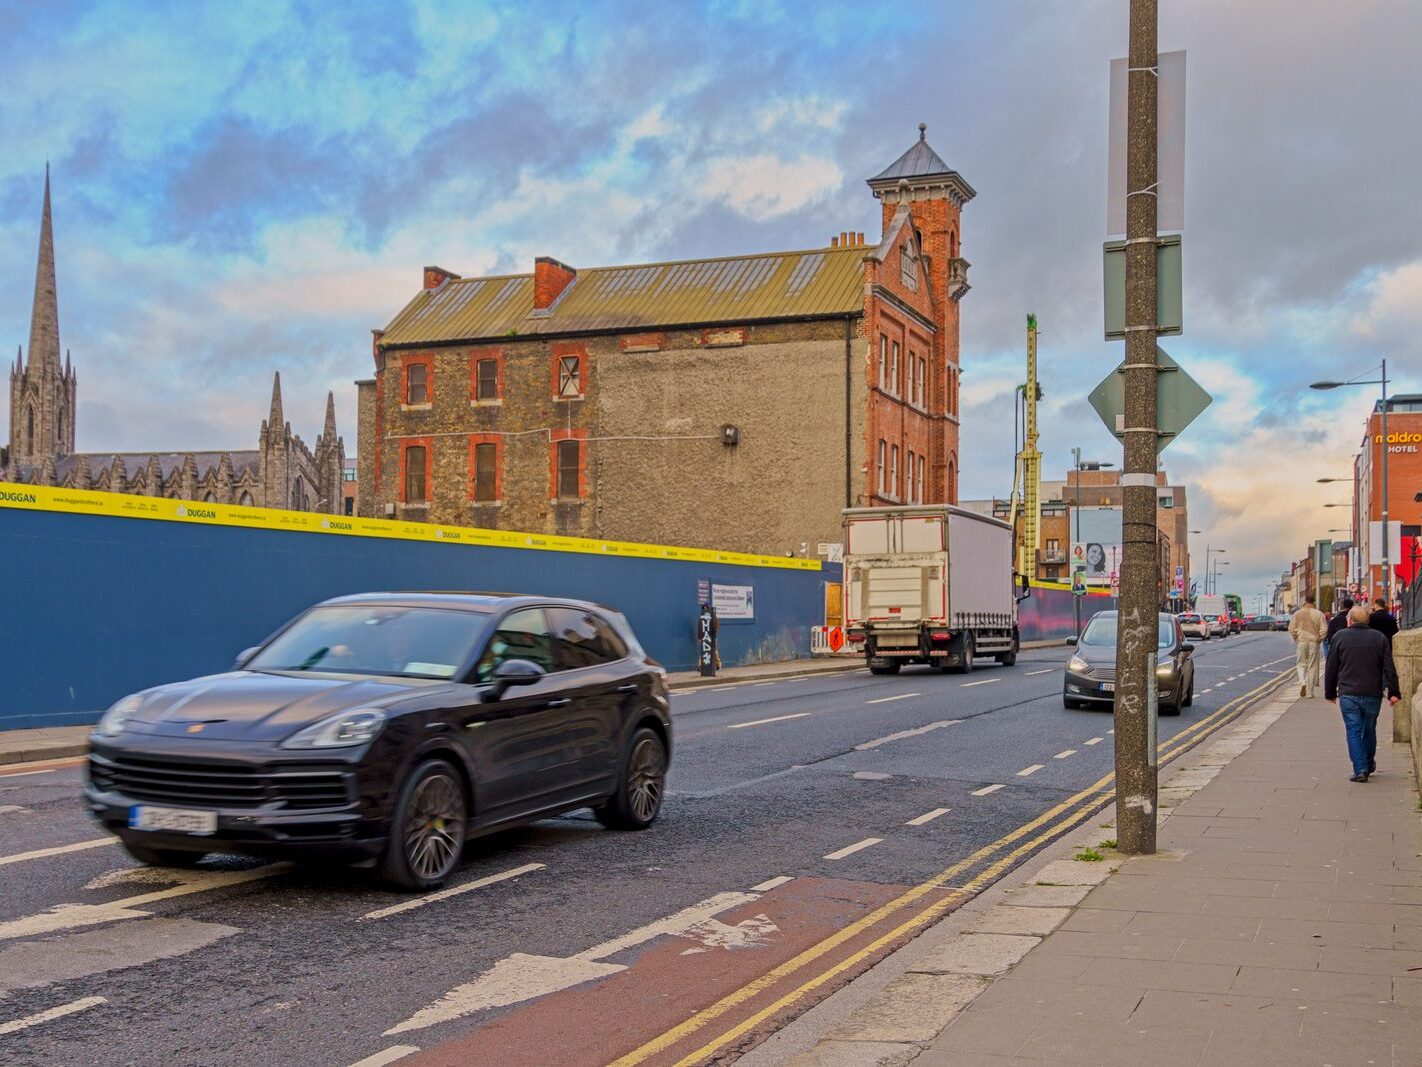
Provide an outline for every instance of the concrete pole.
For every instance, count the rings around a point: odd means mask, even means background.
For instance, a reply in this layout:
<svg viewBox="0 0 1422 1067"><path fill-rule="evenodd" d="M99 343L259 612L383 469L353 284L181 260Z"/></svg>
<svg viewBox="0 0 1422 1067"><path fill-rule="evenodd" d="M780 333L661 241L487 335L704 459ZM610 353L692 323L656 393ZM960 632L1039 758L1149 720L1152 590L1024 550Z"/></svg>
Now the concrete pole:
<svg viewBox="0 0 1422 1067"><path fill-rule="evenodd" d="M1123 561L1120 589L1115 716L1116 811L1118 847L1126 854L1153 854L1156 850L1157 808L1157 772L1152 723L1156 681L1153 669L1158 629L1154 565L1157 535L1155 474L1157 469L1157 278L1157 0L1130 0L1127 120L1125 411L1123 492Z"/></svg>
<svg viewBox="0 0 1422 1067"><path fill-rule="evenodd" d="M1387 366L1383 358L1380 373L1382 397L1381 418L1381 458L1380 463L1381 485L1382 561L1382 593L1387 611L1393 611L1390 551L1390 528L1388 486L1388 468L1389 464Z"/></svg>

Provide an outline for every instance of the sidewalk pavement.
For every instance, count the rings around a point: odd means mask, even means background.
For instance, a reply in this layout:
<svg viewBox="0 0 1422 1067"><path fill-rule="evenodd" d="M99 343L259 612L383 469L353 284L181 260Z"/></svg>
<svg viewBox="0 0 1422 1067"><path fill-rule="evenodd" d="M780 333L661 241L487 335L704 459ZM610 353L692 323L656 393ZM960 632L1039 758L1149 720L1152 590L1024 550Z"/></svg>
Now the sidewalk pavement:
<svg viewBox="0 0 1422 1067"><path fill-rule="evenodd" d="M1381 742L1377 774L1366 784L1351 783L1343 726L1337 708L1317 699L1278 696L1189 755L1162 786L1159 852L1153 857L1122 857L1108 850L1104 862L1076 862L1075 851L1115 835L1097 826L1050 850L1021 884L982 895L896 954L913 958L875 997L838 1016L837 1027L796 1058L779 1050L796 1067L843 1065L1138 1064L1167 1065L1419 1065L1422 1061L1422 820L1408 747Z"/></svg>

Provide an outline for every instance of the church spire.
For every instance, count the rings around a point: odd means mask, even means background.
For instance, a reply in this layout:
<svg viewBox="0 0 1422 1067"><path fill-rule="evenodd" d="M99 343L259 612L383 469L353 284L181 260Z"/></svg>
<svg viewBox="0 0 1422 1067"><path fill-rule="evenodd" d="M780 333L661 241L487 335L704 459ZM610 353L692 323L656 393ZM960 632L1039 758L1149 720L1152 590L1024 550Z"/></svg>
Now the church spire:
<svg viewBox="0 0 1422 1067"><path fill-rule="evenodd" d="M46 163L43 208L28 353L28 364L42 373L47 369L52 371L57 379L60 373L60 354L54 248L53 243L49 167Z"/></svg>
<svg viewBox="0 0 1422 1067"><path fill-rule="evenodd" d="M325 419L323 434L328 443L333 443L336 436L336 418L333 391L328 391Z"/></svg>
<svg viewBox="0 0 1422 1067"><path fill-rule="evenodd" d="M275 372L268 423L272 435L280 435L284 423L280 376L279 372Z"/></svg>

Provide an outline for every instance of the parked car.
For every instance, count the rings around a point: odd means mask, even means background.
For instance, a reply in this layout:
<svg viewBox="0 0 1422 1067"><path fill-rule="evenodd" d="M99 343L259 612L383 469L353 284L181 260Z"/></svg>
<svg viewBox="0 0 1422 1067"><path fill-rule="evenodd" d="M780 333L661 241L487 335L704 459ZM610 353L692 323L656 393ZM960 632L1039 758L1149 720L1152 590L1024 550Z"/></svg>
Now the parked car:
<svg viewBox="0 0 1422 1067"><path fill-rule="evenodd" d="M1203 616L1212 636L1229 637L1231 632L1227 615L1205 614Z"/></svg>
<svg viewBox="0 0 1422 1067"><path fill-rule="evenodd" d="M1287 632L1291 619L1289 615L1274 616L1272 629L1275 631Z"/></svg>
<svg viewBox="0 0 1422 1067"><path fill-rule="evenodd" d="M1202 640L1209 640L1211 635L1209 626L1202 615L1194 613L1182 613L1176 617L1186 637L1197 637Z"/></svg>
<svg viewBox="0 0 1422 1067"><path fill-rule="evenodd" d="M211 852L300 857L322 854L375 864L385 882L423 891L442 884L456 867L466 839L586 806L609 828L644 829L656 819L663 799L672 735L664 670L645 653L622 615L581 601L511 595L386 593L343 597L316 605L239 658L227 673L156 687L121 699L106 712L92 735L85 798L90 811L140 863L189 867Z"/></svg>
<svg viewBox="0 0 1422 1067"><path fill-rule="evenodd" d="M1236 615L1229 615L1229 621L1230 629L1232 634L1242 633L1244 629L1244 619Z"/></svg>
<svg viewBox="0 0 1422 1067"><path fill-rule="evenodd" d="M1245 627L1246 631L1269 631L1275 628L1275 620L1273 616L1265 614L1253 616L1247 620Z"/></svg>
<svg viewBox="0 0 1422 1067"><path fill-rule="evenodd" d="M1102 611L1093 616L1079 639L1067 637L1067 644L1075 646L1075 652L1069 660L1065 672L1063 702L1067 710L1088 706L1112 706L1114 702L1118 612ZM1194 668L1192 655L1195 646L1185 641L1181 625L1167 612L1158 615L1157 686L1159 714L1175 715L1193 703Z"/></svg>

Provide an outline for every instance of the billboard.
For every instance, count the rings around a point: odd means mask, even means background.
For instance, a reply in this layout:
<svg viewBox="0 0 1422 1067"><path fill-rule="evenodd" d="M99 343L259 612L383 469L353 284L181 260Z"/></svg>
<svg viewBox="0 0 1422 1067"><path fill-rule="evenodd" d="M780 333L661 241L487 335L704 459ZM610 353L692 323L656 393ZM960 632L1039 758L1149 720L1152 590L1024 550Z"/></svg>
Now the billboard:
<svg viewBox="0 0 1422 1067"><path fill-rule="evenodd" d="M1089 586L1110 586L1119 573L1122 556L1122 515L1120 507L1079 507L1071 517L1073 538L1071 564L1072 573L1082 572L1085 583Z"/></svg>

